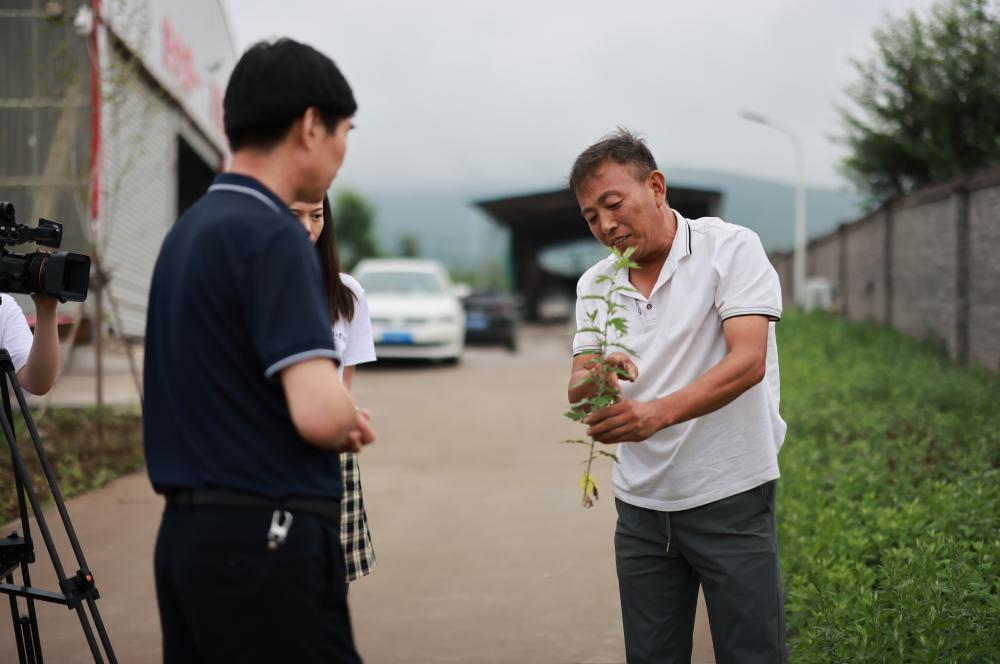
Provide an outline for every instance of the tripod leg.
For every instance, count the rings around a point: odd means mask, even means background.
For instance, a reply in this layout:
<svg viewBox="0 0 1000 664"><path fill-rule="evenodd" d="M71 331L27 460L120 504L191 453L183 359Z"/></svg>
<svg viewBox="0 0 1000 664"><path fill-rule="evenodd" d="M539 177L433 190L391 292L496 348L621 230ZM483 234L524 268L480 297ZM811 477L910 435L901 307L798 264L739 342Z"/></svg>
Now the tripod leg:
<svg viewBox="0 0 1000 664"><path fill-rule="evenodd" d="M11 618L18 654L18 661L23 664L27 662L25 650L25 645L21 629L21 617L19 607L15 595L9 595ZM14 584L13 574L8 574L5 581L9 584Z"/></svg>
<svg viewBox="0 0 1000 664"><path fill-rule="evenodd" d="M82 604L78 598L77 598L73 605L80 619L81 625L95 660L95 664L103 664L104 660L100 652L94 633ZM111 661L114 662L113 658Z"/></svg>
<svg viewBox="0 0 1000 664"><path fill-rule="evenodd" d="M22 622L27 622L27 628L30 632L31 639L30 650L34 653L32 661L41 664L43 660L37 618L34 601L31 597L27 599L28 609L28 617L22 618Z"/></svg>
<svg viewBox="0 0 1000 664"><path fill-rule="evenodd" d="M0 360L6 381L0 384L0 393L5 411L0 423L9 446L16 475L20 477L24 493L30 504L61 588L66 596L67 604L76 610L96 664L104 663L87 615L84 611L80 594L73 590L67 590L67 577L42 511L39 499L30 481L23 458L18 447L14 433L13 419L7 389L8 382L13 389L61 519L82 570L88 570L79 542L71 523L54 474L42 447L36 428L7 352L0 348ZM27 575L27 562L22 560L21 571ZM30 643L39 643L35 636ZM33 615L33 610L29 605L29 610ZM26 649L29 642L25 641Z"/></svg>
<svg viewBox="0 0 1000 664"><path fill-rule="evenodd" d="M117 660L114 653L104 624L97 607L96 602L93 598L88 598L87 602L90 610L92 619L95 625L104 648L106 654L108 658L109 664L117 664Z"/></svg>
<svg viewBox="0 0 1000 664"><path fill-rule="evenodd" d="M33 598L27 598L27 616L21 616L15 597L11 595L12 618L15 622L14 629L17 642L20 662L30 662L34 664L41 664L42 660L40 637ZM19 455L14 451L15 440L9 440L16 495L24 541L33 559L30 523L28 516L25 489L26 476L22 473L23 463L18 464ZM3 415L13 432L13 416L11 411L8 392L5 384L0 387L3 391L2 397ZM30 573L27 560L22 559L20 565L23 586L31 587ZM10 574L8 583L13 583L13 576Z"/></svg>
<svg viewBox="0 0 1000 664"><path fill-rule="evenodd" d="M32 644L36 642L37 638L33 635L35 631L34 626L30 618L26 617L21 617L20 624L22 638L26 645L26 664L42 664L41 654L33 649Z"/></svg>

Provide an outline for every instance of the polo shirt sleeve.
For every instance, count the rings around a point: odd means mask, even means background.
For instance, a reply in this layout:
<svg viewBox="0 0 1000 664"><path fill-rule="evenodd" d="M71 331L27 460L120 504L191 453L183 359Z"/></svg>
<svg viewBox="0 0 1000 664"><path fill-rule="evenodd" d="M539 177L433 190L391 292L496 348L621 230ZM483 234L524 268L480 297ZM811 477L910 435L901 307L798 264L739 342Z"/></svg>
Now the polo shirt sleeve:
<svg viewBox="0 0 1000 664"><path fill-rule="evenodd" d="M719 278L715 301L716 307L722 320L736 316L751 315L763 315L773 321L779 321L782 313L782 301L779 279L765 252L758 235L747 229L742 229L722 242L717 253L715 263Z"/></svg>
<svg viewBox="0 0 1000 664"><path fill-rule="evenodd" d="M340 357L333 344L329 311L323 300L321 271L316 252L299 226L277 220L264 233L260 233L248 247L249 252L239 287L250 335L268 379L291 365L317 357L330 358L339 363Z"/></svg>
<svg viewBox="0 0 1000 664"><path fill-rule="evenodd" d="M573 342L573 357L583 354L600 353L600 340L596 332L586 330L601 324L601 315L599 306L595 304L596 300L588 300L581 297L591 292L584 286L585 274L578 282L576 296L576 331ZM596 321L591 319L591 314L596 311Z"/></svg>
<svg viewBox="0 0 1000 664"><path fill-rule="evenodd" d="M360 284L349 275L341 274L341 283L354 292L356 297L353 317L347 326L348 330L346 347L344 348L342 361L345 366L352 366L377 360L375 350L369 310L366 295Z"/></svg>
<svg viewBox="0 0 1000 664"><path fill-rule="evenodd" d="M33 341L33 336L22 309L13 296L3 292L0 296L0 336L0 348L6 349L11 357L15 372L19 372L27 363Z"/></svg>

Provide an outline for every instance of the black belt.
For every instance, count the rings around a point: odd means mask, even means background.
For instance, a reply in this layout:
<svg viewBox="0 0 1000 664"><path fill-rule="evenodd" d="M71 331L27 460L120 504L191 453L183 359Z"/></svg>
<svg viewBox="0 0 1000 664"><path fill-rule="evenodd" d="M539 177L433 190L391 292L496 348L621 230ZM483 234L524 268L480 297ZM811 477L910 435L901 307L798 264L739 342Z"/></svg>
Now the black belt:
<svg viewBox="0 0 1000 664"><path fill-rule="evenodd" d="M167 505L173 507L206 507L266 509L308 513L328 519L339 524L341 508L339 499L332 499L299 497L295 498L276 498L224 489L183 489L167 493L166 498Z"/></svg>

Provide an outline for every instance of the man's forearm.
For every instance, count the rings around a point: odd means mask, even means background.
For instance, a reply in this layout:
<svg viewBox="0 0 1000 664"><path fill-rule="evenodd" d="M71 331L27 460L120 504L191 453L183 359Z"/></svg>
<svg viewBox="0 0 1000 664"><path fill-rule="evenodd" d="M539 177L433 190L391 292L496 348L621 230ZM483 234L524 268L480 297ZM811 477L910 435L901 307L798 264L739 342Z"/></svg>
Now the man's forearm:
<svg viewBox="0 0 1000 664"><path fill-rule="evenodd" d="M592 377L592 369L595 363L600 359L600 355L592 354L574 357L574 367L571 373L568 391L568 401L572 404L593 396L597 391L597 384L592 380L586 380Z"/></svg>
<svg viewBox="0 0 1000 664"><path fill-rule="evenodd" d="M49 311L43 308L38 308L36 312L36 325L28 358L25 365L19 373L18 377L24 389L34 394L45 394L50 390L55 381L58 372L59 358L59 348L57 322L57 317L55 311Z"/></svg>
<svg viewBox="0 0 1000 664"><path fill-rule="evenodd" d="M580 383L591 376L590 371L585 370L576 372L571 375L568 397L571 404L593 396L596 392L596 385L594 382Z"/></svg>
<svg viewBox="0 0 1000 664"><path fill-rule="evenodd" d="M765 370L766 356L751 352L730 352L712 368L687 386L655 401L660 421L660 430L715 411L731 402L763 379Z"/></svg>

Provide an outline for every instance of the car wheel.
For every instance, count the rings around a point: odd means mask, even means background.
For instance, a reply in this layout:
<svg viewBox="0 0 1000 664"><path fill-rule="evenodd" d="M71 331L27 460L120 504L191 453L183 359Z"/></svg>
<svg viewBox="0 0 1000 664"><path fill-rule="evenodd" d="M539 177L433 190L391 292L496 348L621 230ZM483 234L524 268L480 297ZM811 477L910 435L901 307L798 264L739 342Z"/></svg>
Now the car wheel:
<svg viewBox="0 0 1000 664"><path fill-rule="evenodd" d="M517 344L516 337L512 335L512 336L507 339L504 345L507 350L512 353L517 352Z"/></svg>

